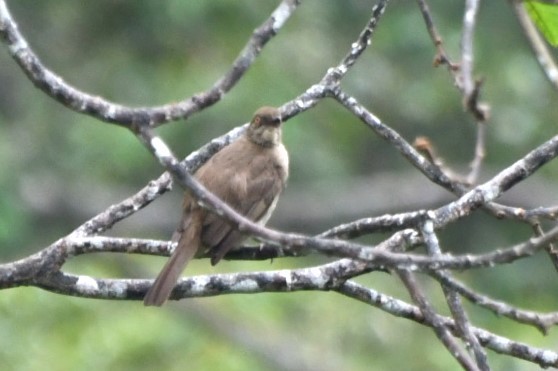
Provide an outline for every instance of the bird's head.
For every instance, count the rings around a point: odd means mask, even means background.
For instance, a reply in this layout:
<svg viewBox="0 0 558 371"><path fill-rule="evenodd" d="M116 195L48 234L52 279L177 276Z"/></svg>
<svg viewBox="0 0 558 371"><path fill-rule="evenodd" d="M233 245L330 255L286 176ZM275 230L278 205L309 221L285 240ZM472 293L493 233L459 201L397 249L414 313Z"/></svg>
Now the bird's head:
<svg viewBox="0 0 558 371"><path fill-rule="evenodd" d="M281 141L281 123L282 123L280 111L276 108L272 107L260 107L255 113L247 130L248 137L254 142L265 147L271 147L280 143Z"/></svg>

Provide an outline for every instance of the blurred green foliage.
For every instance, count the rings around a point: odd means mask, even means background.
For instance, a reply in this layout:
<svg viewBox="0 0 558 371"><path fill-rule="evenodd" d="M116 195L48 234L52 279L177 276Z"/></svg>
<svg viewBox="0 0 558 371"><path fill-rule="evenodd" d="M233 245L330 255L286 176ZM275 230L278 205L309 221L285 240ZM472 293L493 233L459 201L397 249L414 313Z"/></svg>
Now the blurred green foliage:
<svg viewBox="0 0 558 371"><path fill-rule="evenodd" d="M558 47L558 5L556 2L552 3L545 3L541 1L528 1L524 4L529 15L546 40L555 47Z"/></svg>
<svg viewBox="0 0 558 371"><path fill-rule="evenodd" d="M63 297L35 289L17 288L0 293L0 367L9 370L172 370L193 369L262 370L287 369L272 359L297 360L308 369L383 370L389 369L446 370L457 366L429 330L336 294L312 293L246 295L193 300L159 309L146 309L140 303L99 301ZM21 0L8 2L20 28L44 63L76 87L119 103L140 106L178 101L210 86L227 70L255 27L268 16L278 2L250 1L116 1L74 2ZM111 204L125 198L161 173L160 167L127 131L69 111L34 88L4 50L0 55L0 261L8 261L39 250ZM343 82L343 87L411 142L418 135L428 135L447 164L465 172L474 153L475 127L447 71L431 67L435 51L414 2L393 0L379 24L372 45ZM157 129L181 157L215 137L248 120L257 106L282 104L304 91L343 57L369 17L372 1L305 1L238 84L220 103L189 119ZM507 3L482 1L475 40L475 75L485 79L482 99L493 106L488 127L486 177L524 155L527 151L556 133L557 96L540 70ZM388 172L406 176L414 170L399 154L333 101L326 100L285 124L284 139L291 155L291 180L283 199L287 200L301 188L331 191L331 197L352 197L343 191L357 179L369 179L369 201L387 197L375 191L374 174ZM470 285L518 305L549 311L557 308L555 273L543 257L508 267L466 273L461 276ZM462 224L451 226L441 234L442 246L452 251L482 251L524 240L531 231L476 214ZM144 257L85 256L67 266L74 272L110 277L153 276L164 260ZM147 210L114 231L117 235L166 238L173 229L181 192L166 196L174 208ZM536 332L468 305L475 322L515 339L555 349L556 334L543 338ZM445 1L430 4L449 54L458 62L462 3ZM224 263L213 269L204 261L193 263L187 274L287 268L324 262L321 257L258 263ZM550 164L519 189L525 194L554 194L556 165ZM358 279L376 289L408 300L396 278L383 274ZM489 353L494 369L518 370L537 369L530 364ZM300 232L313 233L332 225L309 222L296 225ZM289 210L280 207L274 226L289 228ZM371 206L366 216L395 211ZM162 217L171 221L163 227L152 223ZM443 303L443 298L430 282L433 289L436 303ZM517 198L527 206L535 206L532 198ZM276 352L271 357L263 349Z"/></svg>

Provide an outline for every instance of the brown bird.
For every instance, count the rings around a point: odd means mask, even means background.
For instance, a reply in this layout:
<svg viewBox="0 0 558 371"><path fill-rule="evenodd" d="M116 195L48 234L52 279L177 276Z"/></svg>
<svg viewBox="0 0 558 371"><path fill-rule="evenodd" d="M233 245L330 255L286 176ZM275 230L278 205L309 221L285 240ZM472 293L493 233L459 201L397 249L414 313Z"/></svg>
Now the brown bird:
<svg viewBox="0 0 558 371"><path fill-rule="evenodd" d="M281 140L281 116L278 109L271 107L262 107L256 111L246 131L240 138L221 150L196 171L195 178L214 194L238 212L254 222L264 225L271 215L276 205L279 195L284 188L288 175L288 154ZM172 238L178 245L144 298L144 305L149 306L160 306L165 303L185 267L194 256L209 252L212 266L217 264L228 251L242 243L247 237L224 219L200 206L188 191L184 195L182 220Z"/></svg>

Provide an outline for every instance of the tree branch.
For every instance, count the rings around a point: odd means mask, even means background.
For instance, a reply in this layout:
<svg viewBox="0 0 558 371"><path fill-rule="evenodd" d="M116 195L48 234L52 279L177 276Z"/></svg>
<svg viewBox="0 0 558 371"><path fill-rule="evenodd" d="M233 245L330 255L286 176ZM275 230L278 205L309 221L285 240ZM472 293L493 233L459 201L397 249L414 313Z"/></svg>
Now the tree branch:
<svg viewBox="0 0 558 371"><path fill-rule="evenodd" d="M47 68L29 46L27 41L20 32L8 9L4 0L0 0L0 38L7 46L12 56L34 85L56 101L77 112L89 115L103 121L127 127L140 120L146 120L154 127L175 120L184 119L201 110L218 102L240 79L253 63L263 48L277 33L296 9L302 0L283 0L267 20L255 29L251 37L230 68L210 89L196 94L177 103L171 103L155 107L147 107L133 108L108 101L101 97L88 94L68 84L59 76Z"/></svg>
<svg viewBox="0 0 558 371"><path fill-rule="evenodd" d="M422 210L365 218L335 226L315 236L281 232L260 226L245 218L204 188L191 174L214 154L242 134L246 126L240 126L210 142L181 161L153 129L172 120L185 119L219 101L244 75L266 45L295 11L300 0L283 0L266 21L254 30L244 48L223 76L206 90L179 102L152 107L131 108L82 92L45 67L19 31L4 1L0 0L0 38L32 83L49 96L70 109L130 129L133 133L167 171L130 197L110 207L81 225L71 233L32 255L14 262L0 265L0 289L21 286L33 286L57 293L87 298L129 300L141 300L153 281L136 279L105 279L65 273L61 268L73 256L101 252L109 252L168 256L175 246L173 242L98 236L147 205L171 189L173 179L193 194L200 204L235 225L239 230L264 242L259 248L241 247L230 252L225 259L269 259L282 256L301 256L313 251L341 259L323 265L297 269L198 276L180 279L170 299L213 296L226 294L299 291L303 290L334 291L377 307L393 315L407 318L432 328L442 343L465 369L489 369L484 347L547 367L558 366L558 354L504 338L473 326L461 302L459 295L478 305L519 322L535 326L545 332L558 322L558 313L543 314L520 309L477 293L452 277L446 270L469 270L507 264L530 256L545 248L552 252L551 242L558 240L558 226L545 233L539 227L537 236L517 245L480 254L450 255L442 252L436 231L463 219L479 209L488 210L492 215L533 224L538 217L556 219L556 206L527 210L496 204L495 200L515 185L526 179L558 155L558 136L551 138L482 184L470 189L477 179L484 156L488 108L479 102L481 82L473 79L473 38L479 0L467 0L463 21L462 62L460 66L450 62L425 0L417 0L437 52L435 64L446 64L463 96L465 105L478 121L475 155L467 182L457 180L432 156L425 158L401 135L340 87L340 83L368 47L388 1L380 0L358 36L340 62L327 70L319 81L280 107L284 122L315 106L326 97L331 97L393 147L429 180L456 195L456 200L431 210ZM417 307L376 292L349 280L378 270L396 270ZM441 282L453 319L439 315L417 282L414 272L425 272ZM391 233L376 245L347 240L374 233ZM462 339L472 351L474 359L462 349L456 338ZM427 255L408 250L420 245L426 246ZM541 62L548 76L553 72L551 62ZM545 54L536 48L537 56Z"/></svg>
<svg viewBox="0 0 558 371"><path fill-rule="evenodd" d="M544 368L553 367L558 367L558 353L548 350L537 348L524 343L517 342L501 336L496 335L480 328L473 327L472 331L478 339L481 345L498 353L507 355L535 363ZM425 324L425 320L418 307L409 304L384 294L379 293L372 289L367 288L352 281L347 281L341 287L336 290L341 294L360 301L369 304L395 316L405 318L421 324ZM450 328L452 332L456 333L455 323L450 318L437 315L440 321Z"/></svg>

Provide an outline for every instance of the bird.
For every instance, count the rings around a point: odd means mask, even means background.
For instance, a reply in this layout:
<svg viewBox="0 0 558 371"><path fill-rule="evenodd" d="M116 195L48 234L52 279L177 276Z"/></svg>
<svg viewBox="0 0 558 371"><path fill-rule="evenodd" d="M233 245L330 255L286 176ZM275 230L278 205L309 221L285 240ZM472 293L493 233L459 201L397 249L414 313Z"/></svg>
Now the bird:
<svg viewBox="0 0 558 371"><path fill-rule="evenodd" d="M282 117L279 109L266 106L257 109L244 133L236 140L215 154L194 173L194 177L209 191L218 197L240 214L261 225L265 225L275 208L279 197L286 185L289 170L289 155L282 141ZM168 300L175 285L190 260L196 256L209 254L211 265L217 264L228 251L242 243L248 236L226 220L202 207L190 193L186 190L183 201L183 211L180 223L172 238L177 244L173 252L145 296L144 306L161 306Z"/></svg>

